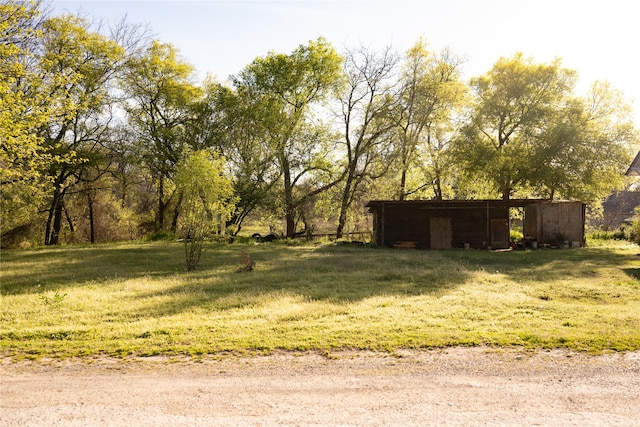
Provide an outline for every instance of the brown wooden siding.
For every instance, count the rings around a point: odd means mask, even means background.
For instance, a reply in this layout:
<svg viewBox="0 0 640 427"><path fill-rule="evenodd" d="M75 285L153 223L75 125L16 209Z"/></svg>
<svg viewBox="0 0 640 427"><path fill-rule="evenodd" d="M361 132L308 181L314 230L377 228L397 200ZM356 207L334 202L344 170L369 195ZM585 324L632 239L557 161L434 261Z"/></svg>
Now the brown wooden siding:
<svg viewBox="0 0 640 427"><path fill-rule="evenodd" d="M467 243L470 248L482 248L490 246L495 249L509 247L509 208L514 207L525 207L525 219L524 223L525 235L529 235L542 241L549 238L550 233L562 233L572 242L584 243L584 205L579 202L548 202L537 200L466 200L432 201L372 201L367 205L373 216L373 228L374 242L379 245L427 249L436 248L463 248ZM442 228L433 231L434 226Z"/></svg>
<svg viewBox="0 0 640 427"><path fill-rule="evenodd" d="M420 203L414 202L378 202L370 204L370 210L374 216L374 238L377 245L392 246L401 242L415 242L417 248L429 249L435 245L440 248L446 247L463 248L466 242L471 248L482 248L492 244L491 235L491 221L498 221L508 228L508 207L478 202L470 203L457 202L453 203L433 202ZM439 241L449 237L432 238L431 224L448 224L450 221L450 242ZM440 236L446 235L449 231L434 230ZM443 218L440 220L432 220L435 218ZM434 244L435 240L441 243Z"/></svg>

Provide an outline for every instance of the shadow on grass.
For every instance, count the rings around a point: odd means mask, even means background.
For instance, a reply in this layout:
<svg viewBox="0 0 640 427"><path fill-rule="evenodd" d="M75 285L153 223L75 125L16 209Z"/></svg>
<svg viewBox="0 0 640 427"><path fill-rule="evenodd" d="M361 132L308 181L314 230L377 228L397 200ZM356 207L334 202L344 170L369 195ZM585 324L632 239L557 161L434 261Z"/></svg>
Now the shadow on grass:
<svg viewBox="0 0 640 427"><path fill-rule="evenodd" d="M182 283L161 291L140 294L139 298L148 298L150 302L156 298L173 297L163 302L148 304L146 315L169 315L202 307L218 310L234 309L261 303L275 296L288 296L307 301L326 301L332 303L350 303L376 296L387 295L413 296L440 293L459 285L467 280L469 272L450 260L447 266L443 266L447 261L434 253L426 257L424 252L405 252L369 249L352 249L332 247L289 249L273 247L244 248L256 262L256 269L250 272L237 272L240 262L240 248L225 249L225 262L221 267L206 269L193 273Z"/></svg>
<svg viewBox="0 0 640 427"><path fill-rule="evenodd" d="M498 273L514 281L550 282L563 278L593 277L602 268L620 268L636 280L640 275L639 268L629 268L638 258L634 255L619 254L607 248L497 252L473 250L420 251L331 246L286 246L277 244L245 245L212 244L207 246L198 270L187 273L184 266L184 248L181 243L154 243L68 247L3 253L2 284L1 293L5 295L36 293L93 284L150 277L154 279L173 278L173 282L159 290L140 291L133 296L140 304L134 304L136 311L121 314L137 318L165 316L196 309L225 310L258 304L275 295L285 295L308 301L319 300L335 303L347 303L385 295L414 296L444 293L465 283L477 272ZM242 265L241 251L246 251L256 262L255 271L240 273L236 272Z"/></svg>
<svg viewBox="0 0 640 427"><path fill-rule="evenodd" d="M164 243L90 245L47 248L42 248L31 250L5 250L2 255L1 294L5 295L34 293L80 286L84 284L140 277L163 277L184 270L184 248L179 243Z"/></svg>
<svg viewBox="0 0 640 427"><path fill-rule="evenodd" d="M636 279L640 280L640 268L626 268L622 270L629 276Z"/></svg>
<svg viewBox="0 0 640 427"><path fill-rule="evenodd" d="M601 268L624 267L636 258L613 254L607 249L501 252L452 250L448 251L403 251L399 250L326 246L317 248L286 248L274 246L238 247L232 246L220 247L216 252L218 259L213 261L213 266L203 265L200 271L192 273L181 283L161 291L142 293L136 297L148 300L147 304L137 308L135 315L146 317L172 315L191 310L206 310L223 311L261 304L285 296L301 301L324 301L335 304L356 302L378 296L411 296L443 294L468 282L475 273L498 273L513 281L553 282L562 279L577 279L591 277ZM249 252L256 262L256 270L239 274L235 269L240 266L240 254L242 250Z"/></svg>

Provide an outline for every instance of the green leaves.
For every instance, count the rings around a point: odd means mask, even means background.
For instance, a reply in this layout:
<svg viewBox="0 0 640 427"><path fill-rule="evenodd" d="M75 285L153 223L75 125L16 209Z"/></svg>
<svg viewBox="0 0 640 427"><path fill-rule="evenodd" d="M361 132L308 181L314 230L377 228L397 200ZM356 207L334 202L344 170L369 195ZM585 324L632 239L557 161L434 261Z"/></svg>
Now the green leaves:
<svg viewBox="0 0 640 427"><path fill-rule="evenodd" d="M264 139L263 143L276 161L282 178L281 198L285 211L287 236L293 237L295 230L294 214L307 198L337 183L337 179L326 180L318 186L312 185L318 181L314 173L325 173L326 162L320 160L328 155L321 145L326 140L323 136L331 133L312 116L312 109L319 106L332 91L341 84L341 69L342 59L327 41L321 38L304 46L300 46L289 55L273 52L262 58L258 58L246 67L233 82L242 104L247 106L250 116L256 123Z"/></svg>
<svg viewBox="0 0 640 427"><path fill-rule="evenodd" d="M474 105L469 121L463 127L455 148L456 157L468 175L485 176L505 199L533 188L536 196L574 198L588 203L608 194L621 180L623 169L630 159L626 153L635 138L629 110L625 102L605 85L597 84L587 98L577 98L572 94L577 72L562 68L559 58L549 64L539 64L517 53L513 58L501 58L488 73L471 81L474 98Z"/></svg>
<svg viewBox="0 0 640 427"><path fill-rule="evenodd" d="M187 269L190 271L195 269L199 261L203 243L205 238L218 234L223 234L226 222L233 212L235 207L232 182L224 174L225 163L224 159L209 151L203 150L194 152L188 152L184 159L179 162L175 178L176 189L180 195L180 234L184 237L185 245Z"/></svg>

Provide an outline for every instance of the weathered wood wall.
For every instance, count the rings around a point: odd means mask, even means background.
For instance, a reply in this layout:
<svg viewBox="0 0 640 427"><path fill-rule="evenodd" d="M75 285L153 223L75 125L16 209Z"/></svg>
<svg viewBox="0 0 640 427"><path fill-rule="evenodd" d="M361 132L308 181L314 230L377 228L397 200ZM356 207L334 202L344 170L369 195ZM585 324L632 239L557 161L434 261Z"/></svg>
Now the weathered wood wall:
<svg viewBox="0 0 640 427"><path fill-rule="evenodd" d="M540 202L526 206L525 211L525 220L523 226L523 231L526 236L532 237L541 243L557 244L559 239L568 241L573 246L577 241L579 246L583 246L585 242L584 223L585 225L585 205L580 202L575 202L563 201L561 202Z"/></svg>
<svg viewBox="0 0 640 427"><path fill-rule="evenodd" d="M508 206L498 203L483 201L421 201L399 202L384 201L382 202L369 202L370 212L374 214L373 225L373 232L375 241L377 245L392 246L401 242L414 242L417 248L429 249L434 248L440 249L464 247L466 242L470 248L481 248L489 246L504 247L508 244ZM492 241L492 235L503 235L505 232L496 233L496 226L507 229L507 240L499 242ZM452 230L431 230L432 227L447 227L448 221ZM440 239L450 239L449 243ZM494 229L492 234L492 223Z"/></svg>

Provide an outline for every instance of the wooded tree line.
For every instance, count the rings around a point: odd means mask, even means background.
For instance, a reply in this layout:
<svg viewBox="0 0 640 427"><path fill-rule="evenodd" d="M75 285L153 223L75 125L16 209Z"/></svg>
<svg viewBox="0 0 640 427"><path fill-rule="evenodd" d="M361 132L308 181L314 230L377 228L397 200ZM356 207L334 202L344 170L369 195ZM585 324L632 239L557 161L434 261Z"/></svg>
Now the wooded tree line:
<svg viewBox="0 0 640 427"><path fill-rule="evenodd" d="M283 234L292 238L299 229L311 230L318 218L331 219L339 238L358 222L368 199L445 199L534 197L575 199L594 204L624 184L624 174L639 141L630 106L620 91L596 81L586 95L576 95L577 72L563 67L560 60L542 64L519 53L497 61L487 73L466 82L461 75L464 59L449 50L433 52L422 38L405 53L359 47L340 53L322 37L286 53L270 52L258 58L224 83L211 78L197 82L193 68L172 45L150 38L145 28L125 22L100 27L77 15L48 16L40 0L28 1L3 0L0 4L0 169L3 240L39 232L41 243L54 246L64 239L97 241L136 238L145 233L180 230L180 223L194 219L185 201L194 199L181 164L202 164L186 160L208 158L213 169L191 168L196 180L203 169L230 180L233 191L220 192L224 214L206 209L203 214L220 217L229 233L237 233L250 215L284 220Z"/></svg>

